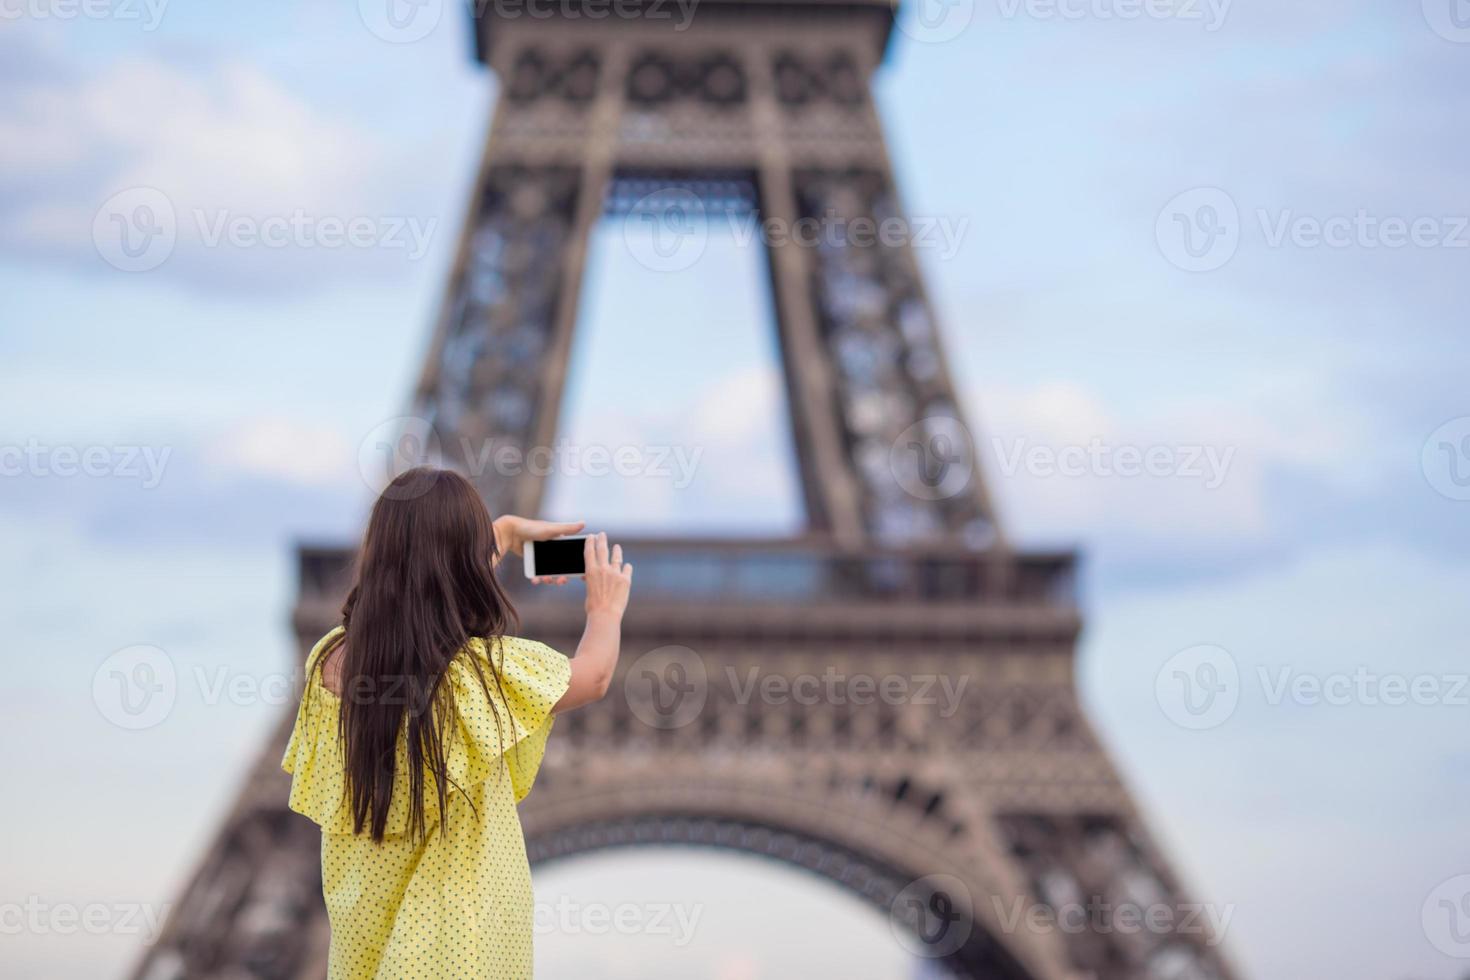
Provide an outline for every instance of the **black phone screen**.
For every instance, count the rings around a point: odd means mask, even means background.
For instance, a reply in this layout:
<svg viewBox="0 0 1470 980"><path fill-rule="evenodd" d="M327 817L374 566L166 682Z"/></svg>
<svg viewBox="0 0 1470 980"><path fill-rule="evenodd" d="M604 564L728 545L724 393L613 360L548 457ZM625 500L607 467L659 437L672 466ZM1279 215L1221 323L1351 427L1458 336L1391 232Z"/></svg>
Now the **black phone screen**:
<svg viewBox="0 0 1470 980"><path fill-rule="evenodd" d="M534 554L535 572L537 576L580 575L585 573L584 551L586 536L572 538L538 541L534 543Z"/></svg>

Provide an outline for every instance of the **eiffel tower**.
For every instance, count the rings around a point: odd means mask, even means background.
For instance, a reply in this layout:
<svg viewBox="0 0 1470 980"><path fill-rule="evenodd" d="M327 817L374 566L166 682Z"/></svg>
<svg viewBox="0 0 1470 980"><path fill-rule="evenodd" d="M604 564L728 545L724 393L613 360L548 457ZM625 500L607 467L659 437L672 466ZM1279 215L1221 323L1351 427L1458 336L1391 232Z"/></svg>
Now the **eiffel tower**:
<svg viewBox="0 0 1470 980"><path fill-rule="evenodd" d="M538 513L544 491L540 469L509 478L485 469L475 447L539 448L553 443L592 228L609 217L652 221L663 234L700 222L757 219L765 229L815 222L847 233L765 243L807 530L791 540L622 540L639 573L612 695L561 720L537 787L520 809L533 864L610 847L686 845L736 849L807 869L879 908L908 947L959 978L1225 980L1233 975L1213 935L1201 927L1137 928L1076 910L1191 907L1077 704L1073 654L1081 623L1073 596L1073 555L1017 551L995 523L909 240L857 241L860 225L903 219L869 82L892 38L895 8L883 0L705 0L690 15L655 1L596 9L577 0L545 18L512 5L477 7L472 19L476 56L502 80L456 261L413 407L426 441L476 479L493 512ZM136 978L321 978L329 937L320 895L317 827L286 809L287 780L278 767L290 717L262 755L160 939L143 957ZM335 622L352 556L346 547L301 547L295 624L302 652ZM508 573L528 634L572 651L582 620L576 596L526 590ZM836 677L842 686L811 703L752 694L748 677L789 682ZM926 680L964 692L951 713L916 693ZM875 686L895 678L912 684L908 698L879 697Z"/></svg>

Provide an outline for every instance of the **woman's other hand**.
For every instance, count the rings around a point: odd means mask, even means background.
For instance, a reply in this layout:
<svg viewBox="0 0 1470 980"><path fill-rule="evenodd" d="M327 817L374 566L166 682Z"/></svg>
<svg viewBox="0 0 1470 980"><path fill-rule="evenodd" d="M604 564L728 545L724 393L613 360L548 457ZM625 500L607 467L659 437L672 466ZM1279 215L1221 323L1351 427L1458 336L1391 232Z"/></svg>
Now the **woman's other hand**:
<svg viewBox="0 0 1470 980"><path fill-rule="evenodd" d="M621 545L613 546L610 554L606 534L588 535L584 547L587 616L606 615L620 620L626 608L631 587L632 565L623 563Z"/></svg>
<svg viewBox="0 0 1470 980"><path fill-rule="evenodd" d="M513 515L503 515L492 522L502 558L505 553L522 554L524 544L529 541L543 541L580 532L585 526L585 522L552 522L525 518Z"/></svg>

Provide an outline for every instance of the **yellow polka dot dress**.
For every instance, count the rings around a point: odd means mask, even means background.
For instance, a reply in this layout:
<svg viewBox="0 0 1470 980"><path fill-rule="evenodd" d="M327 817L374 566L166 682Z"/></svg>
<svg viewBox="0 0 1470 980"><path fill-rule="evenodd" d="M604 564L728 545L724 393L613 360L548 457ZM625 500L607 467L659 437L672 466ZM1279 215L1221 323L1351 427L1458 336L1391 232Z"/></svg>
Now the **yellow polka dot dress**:
<svg viewBox="0 0 1470 980"><path fill-rule="evenodd" d="M529 792L541 764L553 718L551 710L570 684L570 661L543 644L515 637L472 641L447 668L458 714L447 737L446 760L451 780L447 835L440 835L441 816L431 777L426 777L425 817L428 834L420 841L410 832L406 734L401 732L386 837L377 844L366 834L354 836L338 722L339 699L319 681L314 662L341 634L340 626L316 645L307 663L307 685L282 765L293 776L289 807L321 825L323 889L332 932L328 980L462 980L524 980L532 976L533 904L530 873L516 805ZM488 696L476 675L469 658L479 658L489 686ZM502 681L498 687L486 668L493 664Z"/></svg>

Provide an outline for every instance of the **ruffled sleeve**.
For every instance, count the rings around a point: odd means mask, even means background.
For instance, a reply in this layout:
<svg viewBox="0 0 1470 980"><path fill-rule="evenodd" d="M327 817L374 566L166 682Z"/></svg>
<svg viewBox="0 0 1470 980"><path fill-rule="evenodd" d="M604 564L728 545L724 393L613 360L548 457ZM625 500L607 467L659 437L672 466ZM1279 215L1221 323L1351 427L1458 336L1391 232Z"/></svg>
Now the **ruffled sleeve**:
<svg viewBox="0 0 1470 980"><path fill-rule="evenodd" d="M327 648L333 646L344 630L339 625L318 641L308 655L305 663L303 695L281 764L286 773L295 774L298 766L309 767L315 741L313 737L317 712L312 711L314 698L313 681L317 662Z"/></svg>
<svg viewBox="0 0 1470 980"><path fill-rule="evenodd" d="M450 755L451 774L467 788L494 777L503 757L517 803L529 793L542 763L553 720L552 710L570 684L570 662L566 657L542 643L514 636L472 641L467 652L451 666L460 735Z"/></svg>
<svg viewBox="0 0 1470 980"><path fill-rule="evenodd" d="M551 711L570 685L570 661L543 643L513 637L473 640L451 663L445 675L454 695L455 712L446 746L446 763L451 781L449 795L467 794L491 778L509 778L516 803L530 791L542 763L553 718ZM315 680L315 662L340 632L335 630L320 641L308 659L305 690L281 765L292 776L289 809L313 819L327 835L355 833L346 790L345 762L338 730L339 699ZM410 822L407 731L399 732L394 784L384 836L395 837L408 833ZM426 827L436 826L440 817L438 799L426 782L424 809Z"/></svg>
<svg viewBox="0 0 1470 980"><path fill-rule="evenodd" d="M322 638L312 650L306 661L303 695L281 764L282 768L293 776L288 804L291 810L311 818L327 832L352 833L349 809L345 804L345 767L337 734L335 696L316 683L316 665L323 652L335 643L343 631L339 626Z"/></svg>

